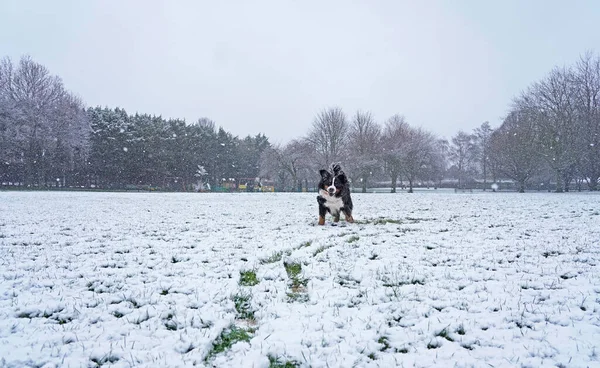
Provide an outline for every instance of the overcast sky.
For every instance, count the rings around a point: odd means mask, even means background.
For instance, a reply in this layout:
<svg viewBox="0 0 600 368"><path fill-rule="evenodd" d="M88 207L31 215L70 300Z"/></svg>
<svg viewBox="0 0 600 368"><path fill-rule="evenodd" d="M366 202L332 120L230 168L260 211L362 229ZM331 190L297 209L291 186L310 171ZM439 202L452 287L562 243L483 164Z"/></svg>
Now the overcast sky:
<svg viewBox="0 0 600 368"><path fill-rule="evenodd" d="M470 131L487 120L496 128L514 96L550 71L553 66L571 64L586 50L600 51L600 1L457 1L214 1L56 1L0 0L0 56L8 56L15 60L27 53L62 78L67 88L80 96L88 106L124 107L129 113L139 112L186 119L189 123L206 116L235 135L265 133L274 143L283 143L306 134L316 113L327 106L341 106L349 116L358 109L370 110L381 123L395 113L404 114L411 125L421 126L447 138L461 130Z"/></svg>

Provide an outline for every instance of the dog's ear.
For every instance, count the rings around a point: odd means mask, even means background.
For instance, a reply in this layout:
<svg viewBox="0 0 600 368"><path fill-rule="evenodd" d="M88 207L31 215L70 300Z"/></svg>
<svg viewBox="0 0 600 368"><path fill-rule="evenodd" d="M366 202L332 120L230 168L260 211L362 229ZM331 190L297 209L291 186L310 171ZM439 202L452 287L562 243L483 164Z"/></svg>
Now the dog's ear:
<svg viewBox="0 0 600 368"><path fill-rule="evenodd" d="M327 170L323 169L322 168L319 172L321 176L321 178L325 179L329 178L330 174Z"/></svg>

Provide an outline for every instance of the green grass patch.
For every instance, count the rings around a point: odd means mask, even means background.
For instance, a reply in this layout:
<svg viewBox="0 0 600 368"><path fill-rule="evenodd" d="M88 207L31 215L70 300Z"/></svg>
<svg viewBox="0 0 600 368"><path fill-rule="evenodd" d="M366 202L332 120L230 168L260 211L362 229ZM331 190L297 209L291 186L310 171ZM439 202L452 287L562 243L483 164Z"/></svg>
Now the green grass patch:
<svg viewBox="0 0 600 368"><path fill-rule="evenodd" d="M381 349L380 347L380 351L384 352L390 348L390 346L388 338L384 336L383 336L379 338L377 342L382 345L383 345Z"/></svg>
<svg viewBox="0 0 600 368"><path fill-rule="evenodd" d="M283 361L279 358L268 355L269 363L269 368L296 368L300 366L297 362L293 361Z"/></svg>
<svg viewBox="0 0 600 368"><path fill-rule="evenodd" d="M235 326L231 326L230 328L223 331L220 335L213 343L212 348L209 352L206 359L208 360L212 358L218 354L223 352L231 348L235 343L243 341L248 342L251 338L250 331Z"/></svg>
<svg viewBox="0 0 600 368"><path fill-rule="evenodd" d="M316 256L324 251L330 247L322 246L321 246L319 247L313 252L313 256Z"/></svg>
<svg viewBox="0 0 600 368"><path fill-rule="evenodd" d="M309 295L304 292L289 292L285 295L287 295L288 301L290 303L298 302L299 303L304 303L309 301Z"/></svg>
<svg viewBox="0 0 600 368"><path fill-rule="evenodd" d="M253 269L249 271L241 271L240 273L240 277L239 284L242 286L254 286L258 284L259 282L257 278L256 273Z"/></svg>
<svg viewBox="0 0 600 368"><path fill-rule="evenodd" d="M410 217L406 217L406 220L410 221L412 223L418 223L424 221L435 221L438 219L432 218L426 218Z"/></svg>
<svg viewBox="0 0 600 368"><path fill-rule="evenodd" d="M274 253L270 256L266 258L261 259L260 262L262 264L266 264L275 263L281 261L284 254L287 256L291 256L292 251L288 249L289 250L283 251L279 251Z"/></svg>
<svg viewBox="0 0 600 368"><path fill-rule="evenodd" d="M400 224L403 222L400 220L385 218L379 218L374 220L371 222L375 225L398 224Z"/></svg>
<svg viewBox="0 0 600 368"><path fill-rule="evenodd" d="M273 253L271 256L260 260L260 263L263 264L268 264L277 262L281 261L283 253L281 251Z"/></svg>
<svg viewBox="0 0 600 368"><path fill-rule="evenodd" d="M360 237L355 235L351 237L346 240L347 243L352 243L357 241L361 238Z"/></svg>
<svg viewBox="0 0 600 368"><path fill-rule="evenodd" d="M250 301L251 301L251 294L246 294L238 293L232 297L234 303L237 314L239 319L251 320L255 320L254 312L252 309Z"/></svg>
<svg viewBox="0 0 600 368"><path fill-rule="evenodd" d="M290 280L290 288L291 292L287 294L289 302L304 302L308 301L308 296L306 293L306 287L309 280L301 277L302 267L300 263L292 263L284 262L284 266L287 274Z"/></svg>
<svg viewBox="0 0 600 368"><path fill-rule="evenodd" d="M302 268L301 264L299 263L289 263L285 262L284 265L287 274L290 279L296 278L301 274Z"/></svg>
<svg viewBox="0 0 600 368"><path fill-rule="evenodd" d="M306 247L310 247L312 245L312 241L307 241L301 244L300 245L297 249L300 249Z"/></svg>

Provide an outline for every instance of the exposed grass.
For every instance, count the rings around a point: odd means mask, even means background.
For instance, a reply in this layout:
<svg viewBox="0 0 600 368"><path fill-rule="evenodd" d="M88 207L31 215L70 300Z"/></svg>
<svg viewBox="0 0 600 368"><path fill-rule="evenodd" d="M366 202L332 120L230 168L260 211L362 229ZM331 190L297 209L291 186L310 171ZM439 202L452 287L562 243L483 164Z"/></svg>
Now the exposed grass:
<svg viewBox="0 0 600 368"><path fill-rule="evenodd" d="M281 251L273 253L270 257L262 259L260 261L261 264L268 264L277 262L281 261L283 253Z"/></svg>
<svg viewBox="0 0 600 368"><path fill-rule="evenodd" d="M144 322L148 321L150 318L150 316L148 310L146 310L145 314L142 315L135 319L136 320L130 321L130 322L134 324L139 325Z"/></svg>
<svg viewBox="0 0 600 368"><path fill-rule="evenodd" d="M411 222L412 223L418 223L424 221L435 221L438 219L434 218L426 218L410 217L406 217L406 220Z"/></svg>
<svg viewBox="0 0 600 368"><path fill-rule="evenodd" d="M274 253L270 256L266 258L261 259L260 262L262 264L266 264L275 263L281 261L284 254L288 256L291 255L292 251L291 250L288 250L284 251L278 251Z"/></svg>
<svg viewBox="0 0 600 368"><path fill-rule="evenodd" d="M379 218L374 220L373 219L373 224L376 225L385 225L389 223L392 224L400 224L403 222L400 220L385 218Z"/></svg>
<svg viewBox="0 0 600 368"><path fill-rule="evenodd" d="M254 316L254 311L252 310L250 301L251 299L251 294L246 294L238 293L232 297L234 303L237 314L239 319L242 319L254 321L255 317Z"/></svg>
<svg viewBox="0 0 600 368"><path fill-rule="evenodd" d="M447 328L444 328L439 332L435 335L441 337L451 342L455 341L454 340L453 338L449 336L449 333Z"/></svg>
<svg viewBox="0 0 600 368"><path fill-rule="evenodd" d="M474 350L474 344L468 344L465 343L461 344L461 346L462 347L468 350Z"/></svg>
<svg viewBox="0 0 600 368"><path fill-rule="evenodd" d="M283 361L279 358L268 355L269 363L269 368L296 368L300 366L297 362L293 361Z"/></svg>
<svg viewBox="0 0 600 368"><path fill-rule="evenodd" d="M213 343L212 348L207 355L206 360L212 359L216 355L225 351L231 348L235 343L243 341L247 342L250 341L252 331L247 330L234 326L230 326L230 328L222 331L220 335Z"/></svg>
<svg viewBox="0 0 600 368"><path fill-rule="evenodd" d="M289 263L285 262L284 265L287 274L290 279L297 278L300 274L302 270L302 267L300 263Z"/></svg>
<svg viewBox="0 0 600 368"><path fill-rule="evenodd" d="M347 243L352 243L357 241L361 238L360 237L355 235L351 237L346 240Z"/></svg>
<svg viewBox="0 0 600 368"><path fill-rule="evenodd" d="M313 256L316 256L324 251L330 247L322 246L321 246L319 247L313 252Z"/></svg>
<svg viewBox="0 0 600 368"><path fill-rule="evenodd" d="M300 249L306 247L310 247L312 245L312 241L307 241L299 245L297 249Z"/></svg>
<svg viewBox="0 0 600 368"><path fill-rule="evenodd" d="M112 364L117 362L120 358L118 356L110 354L108 354L102 357L94 357L90 358L91 362L92 362L98 367L99 367L108 363Z"/></svg>
<svg viewBox="0 0 600 368"><path fill-rule="evenodd" d="M548 258L549 257L562 255L564 253L562 253L558 251L553 250L551 251L546 251L542 253L542 255L544 258Z"/></svg>
<svg viewBox="0 0 600 368"><path fill-rule="evenodd" d="M306 287L308 283L308 279L302 278L300 277L301 269L300 263L293 266L291 271L288 271L288 275L290 279L290 289L294 292L304 292Z"/></svg>
<svg viewBox="0 0 600 368"><path fill-rule="evenodd" d="M180 328L179 327L178 323L174 320L175 315L171 312L170 311L164 319L163 318L164 322L163 323L166 329L170 331L176 331Z"/></svg>
<svg viewBox="0 0 600 368"><path fill-rule="evenodd" d="M382 345L383 345L381 349L380 347L380 351L384 352L390 348L390 346L388 338L384 336L383 336L379 338L377 342Z"/></svg>
<svg viewBox="0 0 600 368"><path fill-rule="evenodd" d="M115 317L118 318L122 318L125 314L119 311L115 311L111 314Z"/></svg>
<svg viewBox="0 0 600 368"><path fill-rule="evenodd" d="M425 281L423 279L413 278L409 280L402 280L394 282L387 282L382 285L385 287L397 287L407 285L425 285Z"/></svg>
<svg viewBox="0 0 600 368"><path fill-rule="evenodd" d="M441 347L441 343L439 341L433 340L434 341L430 341L427 345L427 349L436 349L440 347Z"/></svg>
<svg viewBox="0 0 600 368"><path fill-rule="evenodd" d="M249 271L240 271L240 277L239 284L242 286L254 286L256 285L260 282L257 278L256 273L253 269Z"/></svg>
<svg viewBox="0 0 600 368"><path fill-rule="evenodd" d="M286 294L288 298L288 302L292 303L293 302L304 303L309 301L309 295L303 292L290 292Z"/></svg>
<svg viewBox="0 0 600 368"><path fill-rule="evenodd" d="M400 220L381 217L380 218L374 219L369 219L360 221L356 221L356 223L361 224L362 224L385 225L389 223L392 224L402 224L402 220Z"/></svg>
<svg viewBox="0 0 600 368"><path fill-rule="evenodd" d="M290 280L290 288L291 292L287 292L288 302L299 302L303 303L309 300L308 294L306 292L306 287L308 283L308 279L301 278L302 266L300 263L292 262L284 262L284 266L287 274Z"/></svg>

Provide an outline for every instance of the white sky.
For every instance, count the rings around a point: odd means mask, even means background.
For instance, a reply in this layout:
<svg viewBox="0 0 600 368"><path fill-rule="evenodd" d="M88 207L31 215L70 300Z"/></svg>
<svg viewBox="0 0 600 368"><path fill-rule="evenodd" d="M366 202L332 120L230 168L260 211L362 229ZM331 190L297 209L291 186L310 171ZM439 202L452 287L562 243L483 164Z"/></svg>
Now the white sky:
<svg viewBox="0 0 600 368"><path fill-rule="evenodd" d="M595 49L600 43L600 2L590 1L403 1L118 1L34 1L4 0L0 3L0 55L16 59L27 53L62 78L67 88L79 95L90 106L124 107L129 113L139 112L186 119L189 123L206 116L236 135L264 133L274 142L283 143L307 133L314 116L321 108L340 105L349 116L359 109L372 111L380 123L395 113L404 114L412 125L421 126L449 139L460 129L470 131L487 120L495 127L499 125L513 97L530 84L544 76L554 66L574 63L582 52Z"/></svg>

